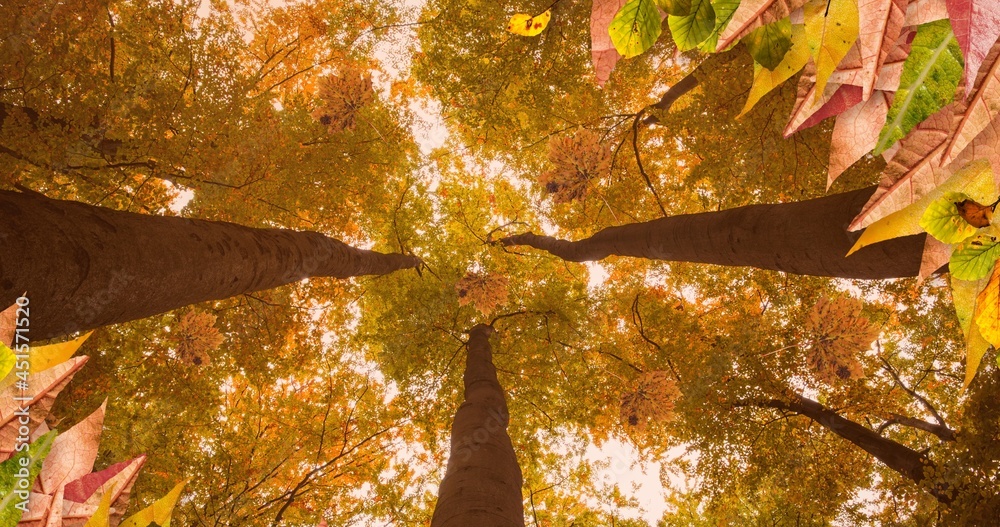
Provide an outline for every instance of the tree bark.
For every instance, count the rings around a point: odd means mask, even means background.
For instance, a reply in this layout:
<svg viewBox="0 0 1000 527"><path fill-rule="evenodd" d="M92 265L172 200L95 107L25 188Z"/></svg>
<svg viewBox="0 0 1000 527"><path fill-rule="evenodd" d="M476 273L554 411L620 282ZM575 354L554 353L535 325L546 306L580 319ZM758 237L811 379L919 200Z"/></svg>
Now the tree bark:
<svg viewBox="0 0 1000 527"><path fill-rule="evenodd" d="M525 525L521 490L522 476L507 430L509 415L504 392L498 381L492 359L489 337L493 332L492 326L479 324L470 331L466 369L464 376L465 397L455 416L452 428L451 451L445 476L440 487L439 496L430 527L521 527Z"/></svg>
<svg viewBox="0 0 1000 527"><path fill-rule="evenodd" d="M846 231L847 225L858 213L877 187L868 188L805 201L782 204L751 205L722 211L666 217L646 222L606 228L584 240L570 241L528 233L511 236L498 241L507 246L528 246L543 250L568 261L597 261L612 255L640 257L659 260L704 263L731 266L748 266L797 274L849 278L876 279L916 276L919 270L926 234L919 234L890 240L863 248L849 257L844 257L861 233Z"/></svg>
<svg viewBox="0 0 1000 527"><path fill-rule="evenodd" d="M311 277L347 277L365 275L379 275L420 265L416 257L357 249L319 233L274 229L254 229L230 223L138 214L107 209L76 202L49 199L39 194L0 191L0 305L7 306L26 291L30 304L30 339L45 339L158 314L191 304L272 288Z"/></svg>
<svg viewBox="0 0 1000 527"><path fill-rule="evenodd" d="M791 411L809 418L813 421L864 450L889 467L915 483L921 483L926 477L926 470L934 466L933 462L924 454L899 443L883 437L874 431L860 424L845 418L816 401L794 394L789 402L775 399L762 402L759 406ZM954 500L955 496L953 489L930 486L929 490L933 496L943 503L947 504Z"/></svg>

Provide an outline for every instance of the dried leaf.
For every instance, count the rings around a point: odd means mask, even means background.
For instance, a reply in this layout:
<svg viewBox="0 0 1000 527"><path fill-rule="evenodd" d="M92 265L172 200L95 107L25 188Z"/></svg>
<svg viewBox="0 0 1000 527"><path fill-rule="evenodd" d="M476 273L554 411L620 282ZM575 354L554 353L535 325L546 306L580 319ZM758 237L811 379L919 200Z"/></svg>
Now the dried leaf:
<svg viewBox="0 0 1000 527"><path fill-rule="evenodd" d="M61 487L90 473L98 454L98 450L105 414L106 400L95 412L56 438L42 469L39 480L42 493L53 494Z"/></svg>
<svg viewBox="0 0 1000 527"><path fill-rule="evenodd" d="M863 99L868 100L874 92L876 78L891 50L895 47L902 32L908 0L862 0L857 3L860 23L858 41L862 67L859 81L863 91Z"/></svg>
<svg viewBox="0 0 1000 527"><path fill-rule="evenodd" d="M979 78L975 81L975 96L968 102L967 107L950 138L942 155L941 163L946 165L959 156L965 149L984 129L991 122L1000 114L1000 43L998 43L983 64L987 68L980 70Z"/></svg>
<svg viewBox="0 0 1000 527"><path fill-rule="evenodd" d="M598 85L602 87L608 79L617 62L621 55L616 50L609 33L609 27L615 15L628 0L594 0L592 7L591 20L591 52Z"/></svg>
<svg viewBox="0 0 1000 527"><path fill-rule="evenodd" d="M964 81L966 86L973 86L981 66L1000 35L1000 0L945 0L946 5L951 25L965 61Z"/></svg>
<svg viewBox="0 0 1000 527"><path fill-rule="evenodd" d="M831 141L829 169L827 186L828 190L837 177L858 160L873 149L878 139L878 133L884 123L888 108L884 92L876 90L874 94L866 101L849 109L837 117L834 127Z"/></svg>

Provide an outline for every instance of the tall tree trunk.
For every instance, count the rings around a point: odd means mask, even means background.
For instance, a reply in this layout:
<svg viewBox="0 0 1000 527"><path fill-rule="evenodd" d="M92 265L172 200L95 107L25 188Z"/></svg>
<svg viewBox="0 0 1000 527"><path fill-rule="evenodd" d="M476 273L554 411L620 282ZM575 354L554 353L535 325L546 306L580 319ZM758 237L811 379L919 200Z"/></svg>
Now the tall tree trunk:
<svg viewBox="0 0 1000 527"><path fill-rule="evenodd" d="M870 188L799 202L783 204L752 205L716 212L682 215L604 229L590 237L579 241L569 241L528 233L511 236L498 241L507 246L531 246L570 261L597 261L612 255L641 257L651 259L754 267L798 274L850 278L875 279L916 276L920 267L925 234L902 237L863 248L849 257L845 256L861 232L847 232L846 228L877 187Z"/></svg>
<svg viewBox="0 0 1000 527"><path fill-rule="evenodd" d="M498 381L492 359L489 337L493 332L492 326L479 324L470 331L466 369L464 376L465 399L456 413L452 427L451 452L445 476L440 487L438 500L431 523L431 527L521 527L525 526L521 491L522 475L507 430L509 415L504 392Z"/></svg>
<svg viewBox="0 0 1000 527"><path fill-rule="evenodd" d="M927 476L926 471L934 466L933 462L924 454L899 443L883 437L867 427L843 417L818 402L795 394L789 401L779 400L762 401L759 406L791 411L809 418L813 421L864 450L889 467L915 483L921 483ZM956 494L955 489L932 486L928 489L933 496L943 503L949 503L954 500Z"/></svg>
<svg viewBox="0 0 1000 527"><path fill-rule="evenodd" d="M357 249L316 232L250 228L230 223L145 215L112 210L76 202L49 199L39 194L0 191L0 305L8 306L25 291L30 301L30 338L45 339L106 325L142 318L191 304L272 288L310 277L347 277L363 275L379 275L420 264L416 257Z"/></svg>

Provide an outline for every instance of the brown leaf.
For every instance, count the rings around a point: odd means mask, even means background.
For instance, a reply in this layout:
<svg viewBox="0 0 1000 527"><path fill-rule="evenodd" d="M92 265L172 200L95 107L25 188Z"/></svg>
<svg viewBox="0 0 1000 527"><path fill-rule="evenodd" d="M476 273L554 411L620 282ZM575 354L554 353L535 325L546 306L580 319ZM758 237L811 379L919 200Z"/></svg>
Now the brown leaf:
<svg viewBox="0 0 1000 527"><path fill-rule="evenodd" d="M827 187L828 190L835 179L854 163L874 148L878 140L880 129L886 118L888 109L888 103L883 91L877 90L869 99L839 115L836 120L831 139L830 158Z"/></svg>
<svg viewBox="0 0 1000 527"><path fill-rule="evenodd" d="M592 5L591 22L591 52L598 85L602 87L609 78L611 73L620 57L610 37L609 30L611 21L627 0L594 0Z"/></svg>
<svg viewBox="0 0 1000 527"><path fill-rule="evenodd" d="M74 375L87 361L87 356L79 356L39 373L28 376L28 388L24 393L13 383L0 393L0 459L7 459L13 453L18 433L18 417L15 413L23 405L30 408L29 415L31 423L28 428L33 429L40 425L48 414L59 392L67 385ZM16 401L20 397L28 397L28 401Z"/></svg>
<svg viewBox="0 0 1000 527"><path fill-rule="evenodd" d="M829 384L834 384L842 380L856 379L865 376L861 365L856 356L867 350L880 332L879 328L871 324L869 320L861 315L863 304L860 300L851 297L844 296L833 299L822 297L809 313L803 326L804 336L812 342L807 354L807 363L819 379Z"/></svg>
<svg viewBox="0 0 1000 527"><path fill-rule="evenodd" d="M110 517L112 526L118 526L127 507L130 491L146 459L144 455L127 462L118 463L96 473L89 474L65 486L64 526L69 527L82 527L97 509L105 492L112 492Z"/></svg>
<svg viewBox="0 0 1000 527"><path fill-rule="evenodd" d="M43 464L39 479L42 492L53 495L63 485L90 473L98 454L98 450L105 414L106 400L95 412L65 432L57 436L50 451Z"/></svg>
<svg viewBox="0 0 1000 527"><path fill-rule="evenodd" d="M636 390L622 395L620 410L622 420L626 425L642 431L649 421L669 421L674 415L675 402L680 396L680 391L675 380L668 371L652 371L642 374L637 380Z"/></svg>

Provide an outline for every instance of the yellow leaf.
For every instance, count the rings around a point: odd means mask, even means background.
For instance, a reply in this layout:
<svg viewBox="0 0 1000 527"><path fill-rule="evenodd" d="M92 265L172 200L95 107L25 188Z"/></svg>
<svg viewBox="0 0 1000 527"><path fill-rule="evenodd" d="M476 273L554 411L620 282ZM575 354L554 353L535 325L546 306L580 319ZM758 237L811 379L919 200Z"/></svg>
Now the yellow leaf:
<svg viewBox="0 0 1000 527"><path fill-rule="evenodd" d="M968 386L974 376L983 356L990 345L996 346L1000 345L1000 263L994 267L989 281L977 297L974 319L975 323L971 329L968 340L966 363L967 370L964 386Z"/></svg>
<svg viewBox="0 0 1000 527"><path fill-rule="evenodd" d="M513 15L507 27L508 31L515 34L525 36L535 36L539 34L546 28L551 16L551 10L547 10L539 15L534 17L521 13Z"/></svg>
<svg viewBox="0 0 1000 527"><path fill-rule="evenodd" d="M60 343L30 348L30 372L35 373L40 372L62 363L69 359L87 339L93 332L93 330L75 339Z"/></svg>
<svg viewBox="0 0 1000 527"><path fill-rule="evenodd" d="M970 163L955 173L947 180L908 206L884 217L867 227L848 253L849 255L866 246L893 238L924 232L918 223L924 212L931 203L948 192L962 192L979 201L990 202L997 193L990 163L985 160L978 160Z"/></svg>
<svg viewBox="0 0 1000 527"><path fill-rule="evenodd" d="M105 492L102 497L99 505L97 509L87 522L84 527L110 527L110 513L111 497L113 494L113 490L110 492Z"/></svg>
<svg viewBox="0 0 1000 527"><path fill-rule="evenodd" d="M187 481L183 481L175 486L171 491L148 507L122 521L119 527L147 527L151 523L155 523L161 527L169 527L172 512L181 492Z"/></svg>
<svg viewBox="0 0 1000 527"><path fill-rule="evenodd" d="M781 61L772 71L754 62L754 80L747 100L743 109L738 117L744 116L762 97L781 84L804 67L808 61L810 56L805 36L805 28L801 25L792 25L792 46L786 53Z"/></svg>
<svg viewBox="0 0 1000 527"><path fill-rule="evenodd" d="M822 97L829 77L856 41L859 33L859 21L857 0L813 0L804 6L805 30L809 49L816 67L816 98Z"/></svg>

